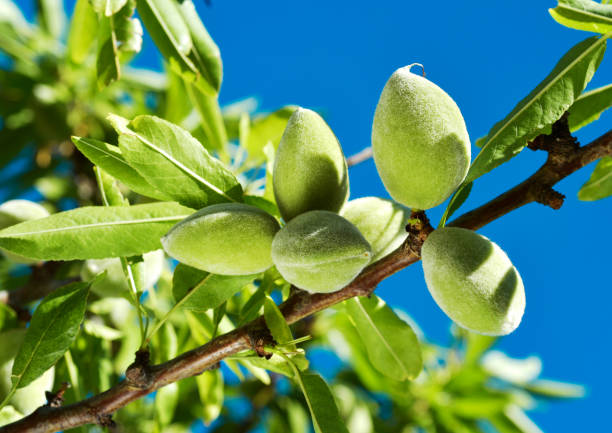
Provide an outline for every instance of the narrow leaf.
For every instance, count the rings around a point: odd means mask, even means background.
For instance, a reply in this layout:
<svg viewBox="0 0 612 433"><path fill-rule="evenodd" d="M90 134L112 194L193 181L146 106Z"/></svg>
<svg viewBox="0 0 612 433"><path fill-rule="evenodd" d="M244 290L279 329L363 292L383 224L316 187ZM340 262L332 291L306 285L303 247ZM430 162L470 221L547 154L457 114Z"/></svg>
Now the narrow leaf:
<svg viewBox="0 0 612 433"><path fill-rule="evenodd" d="M94 166L94 171L99 188L102 201L105 206L129 206L129 201L123 197L123 195L117 184L116 180L102 169L100 167Z"/></svg>
<svg viewBox="0 0 612 433"><path fill-rule="evenodd" d="M83 320L90 286L89 281L71 284L55 291L46 297L34 312L23 342L15 359L12 371L12 384L15 389L26 386L54 365L64 354L76 337L78 331Z"/></svg>
<svg viewBox="0 0 612 433"><path fill-rule="evenodd" d="M227 141L227 133L216 94L210 94L204 91L195 83L186 82L187 90L192 103L195 107L200 116L202 122L201 126L207 141L205 148L218 151L222 154L226 153L225 148Z"/></svg>
<svg viewBox="0 0 612 433"><path fill-rule="evenodd" d="M210 36L199 17L192 0L185 0L179 5L179 10L190 33L193 44L193 48L189 56L193 63L197 68L203 78L207 83L217 94L220 90L222 78L222 66L220 52L218 47Z"/></svg>
<svg viewBox="0 0 612 433"><path fill-rule="evenodd" d="M181 304L182 308L195 311L205 311L218 307L238 292L246 285L250 283L255 279L256 275L238 276L232 276L211 274L180 263L176 267L173 277L173 295L176 301Z"/></svg>
<svg viewBox="0 0 612 433"><path fill-rule="evenodd" d="M569 127L572 132L576 131L590 123L598 119L603 112L612 106L612 84L605 86L583 93L579 98L577 98L569 110L570 115L568 119Z"/></svg>
<svg viewBox="0 0 612 433"><path fill-rule="evenodd" d="M134 6L132 2L127 2L121 9L114 13L103 15L100 21L100 47L96 64L99 87L103 87L120 78L121 68L121 62L126 60L134 54L140 51L142 44L142 37L143 31L139 20L132 17L134 10Z"/></svg>
<svg viewBox="0 0 612 433"><path fill-rule="evenodd" d="M585 201L593 201L605 198L612 195L612 157L606 156L601 159L597 164L589 180L581 188L578 193L578 199Z"/></svg>
<svg viewBox="0 0 612 433"><path fill-rule="evenodd" d="M359 334L368 353L368 357L376 369L386 376L400 381L415 378L420 372L422 368L421 352L417 338L414 332L408 324L400 319L380 298L373 295L369 298L353 298L345 302L348 313Z"/></svg>
<svg viewBox="0 0 612 433"><path fill-rule="evenodd" d="M290 378L294 376L294 371L287 361L286 362L283 358L274 353L270 359L266 359L258 356L246 357L244 359L241 359L241 362L247 362L256 367L260 368L276 373L281 374Z"/></svg>
<svg viewBox="0 0 612 433"><path fill-rule="evenodd" d="M58 39L62 34L66 21L66 17L64 13L63 0L37 0L38 17L37 17L41 28L49 35L55 39Z"/></svg>
<svg viewBox="0 0 612 433"><path fill-rule="evenodd" d="M161 248L160 238L175 224L194 211L173 202L160 202L126 207L121 206L101 207L85 207L52 215L46 218L21 223L0 231L0 247L17 254L39 260L66 260L133 256Z"/></svg>
<svg viewBox="0 0 612 433"><path fill-rule="evenodd" d="M161 200L170 200L170 198L150 185L138 172L129 165L123 156L119 147L98 140L73 136L72 140L76 147L95 165L101 168L116 179L120 181L136 193Z"/></svg>
<svg viewBox="0 0 612 433"><path fill-rule="evenodd" d="M264 317L266 324L275 340L279 344L284 344L293 340L293 336L287 322L272 298L267 295L264 305ZM295 345L292 345L291 349L295 351Z"/></svg>
<svg viewBox="0 0 612 433"><path fill-rule="evenodd" d="M296 372L298 380L310 411L313 423L316 433L349 433L343 422L338 410L335 400L330 388L320 375L313 373L304 373Z"/></svg>
<svg viewBox="0 0 612 433"><path fill-rule="evenodd" d="M277 148L288 121L291 116L297 107L293 106L285 106L276 111L266 115L262 115L254 118L250 126L250 131L245 146L249 154L249 158L252 159L254 164L259 164L265 161L264 147L268 143L272 143L275 149Z"/></svg>
<svg viewBox="0 0 612 433"><path fill-rule="evenodd" d="M179 398L179 391L178 384L175 382L167 385L158 390L155 396L155 417L161 430L172 422Z"/></svg>
<svg viewBox="0 0 612 433"><path fill-rule="evenodd" d="M551 16L558 22L563 25L571 28L603 34L612 31L612 5L608 4L603 4L589 0L559 0L557 7L553 9L549 9Z"/></svg>
<svg viewBox="0 0 612 433"><path fill-rule="evenodd" d="M126 161L134 168L153 186L180 203L193 208L199 208L216 203L242 201L242 189L237 179L223 165L220 161L210 155L194 137L182 128L154 116L139 116L126 125L121 123L125 120L111 114L108 118L118 130L120 148Z"/></svg>
<svg viewBox="0 0 612 433"><path fill-rule="evenodd" d="M217 93L205 78L189 56L193 46L188 25L180 13L178 4L173 0L137 0L137 9L144 24L156 45L173 70L179 73L188 81L195 84L206 93L213 94Z"/></svg>
<svg viewBox="0 0 612 433"><path fill-rule="evenodd" d="M77 0L71 22L67 45L68 55L71 61L76 64L81 64L87 56L95 40L98 23L98 18L89 1L90 0Z"/></svg>
<svg viewBox="0 0 612 433"><path fill-rule="evenodd" d="M441 220L438 227L444 227L449 218L462 206L469 196L472 189L473 183L471 182L467 184L462 184L459 188L454 194L449 202Z"/></svg>
<svg viewBox="0 0 612 433"><path fill-rule="evenodd" d="M244 198L244 203L257 207L261 209L270 214L279 218L281 217L279 209L275 203L261 196L245 195Z"/></svg>
<svg viewBox="0 0 612 433"><path fill-rule="evenodd" d="M208 425L220 415L223 406L224 394L224 382L220 369L215 370L207 371L196 377L197 389L203 406L202 411L202 416L205 424Z"/></svg>
<svg viewBox="0 0 612 433"><path fill-rule="evenodd" d="M529 383L524 388L530 392L541 396L553 398L579 398L585 396L585 391L584 387L579 385L549 380L540 379Z"/></svg>
<svg viewBox="0 0 612 433"><path fill-rule="evenodd" d="M116 13L125 6L128 0L88 0L95 11L98 13L108 17Z"/></svg>
<svg viewBox="0 0 612 433"><path fill-rule="evenodd" d="M607 36L586 39L575 46L559 61L551 73L525 98L518 104L506 118L494 125L490 132L482 142L482 148L471 166L464 184L471 182L506 161L517 155L526 145L530 141L562 116L584 89L602 60L606 45Z"/></svg>

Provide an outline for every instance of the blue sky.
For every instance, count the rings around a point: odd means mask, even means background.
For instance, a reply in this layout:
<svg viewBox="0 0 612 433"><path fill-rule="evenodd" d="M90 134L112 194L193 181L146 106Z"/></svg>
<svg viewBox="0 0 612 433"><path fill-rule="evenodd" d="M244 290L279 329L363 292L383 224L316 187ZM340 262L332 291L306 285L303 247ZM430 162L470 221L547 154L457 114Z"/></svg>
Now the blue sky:
<svg viewBox="0 0 612 433"><path fill-rule="evenodd" d="M423 2L411 1L248 1L212 0L212 7L205 7L202 0L195 0L206 25L221 49L224 65L224 81L220 97L223 105L253 95L260 100L262 109L271 110L289 103L322 110L348 156L370 145L371 123L379 94L392 71L415 61L424 64L428 78L450 93L462 110L472 142L484 134L543 79L568 49L591 34L564 28L550 18L547 9L557 3L553 0ZM607 372L611 352L608 331L612 293L609 275L611 238L609 227L612 199L580 203L575 194L591 173L593 164L560 183L557 188L568 198L559 212L534 203L491 224L479 231L503 247L521 274L526 287L527 305L525 316L518 330L502 340L498 346L516 358L536 354L543 358L545 377L585 384L589 393L585 399L542 406L530 415L546 431L585 431L603 425L612 380ZM448 342L450 322L434 303L425 286L420 263L384 281L376 292L393 306L402 308L415 319L432 341ZM463 210L468 210L488 200L526 178L541 165L546 155L526 150L515 159L479 180ZM387 197L372 160L350 170L352 198L371 195ZM612 112L607 113L595 124L576 134L583 145L608 130L612 124ZM608 53L589 88L608 84L612 78L612 54ZM146 38L144 51L136 60L137 65L151 67L162 66L150 39ZM427 213L437 223L444 205Z"/></svg>

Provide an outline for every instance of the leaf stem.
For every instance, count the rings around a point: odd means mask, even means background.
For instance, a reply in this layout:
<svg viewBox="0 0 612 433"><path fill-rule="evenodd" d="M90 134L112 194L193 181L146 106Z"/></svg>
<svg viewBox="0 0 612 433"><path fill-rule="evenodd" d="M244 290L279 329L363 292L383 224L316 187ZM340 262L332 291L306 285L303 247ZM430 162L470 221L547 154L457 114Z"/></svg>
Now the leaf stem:
<svg viewBox="0 0 612 433"><path fill-rule="evenodd" d="M133 275L133 269L125 257L121 257L120 260L124 274L130 289L130 293L133 302L137 309L138 318L141 337L141 348L144 346L147 326L144 325L145 318L143 318L142 309L138 295L138 290ZM94 170L102 201L105 206L110 206L110 203L106 195L100 167L94 166Z"/></svg>

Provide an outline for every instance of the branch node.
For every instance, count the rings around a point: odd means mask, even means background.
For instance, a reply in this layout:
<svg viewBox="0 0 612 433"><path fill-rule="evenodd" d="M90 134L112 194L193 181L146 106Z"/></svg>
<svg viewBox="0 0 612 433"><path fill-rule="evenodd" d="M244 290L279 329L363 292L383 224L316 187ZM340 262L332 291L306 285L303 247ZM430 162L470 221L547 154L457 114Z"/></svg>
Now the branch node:
<svg viewBox="0 0 612 433"><path fill-rule="evenodd" d="M126 380L128 381L129 385L141 389L146 389L152 384L152 378L150 364L150 354L148 349L139 349L135 355L135 361L126 369Z"/></svg>
<svg viewBox="0 0 612 433"><path fill-rule="evenodd" d="M98 424L103 427L113 428L116 427L116 424L112 418L112 414L96 414L96 419Z"/></svg>
<svg viewBox="0 0 612 433"><path fill-rule="evenodd" d="M47 400L45 406L50 407L58 407L62 406L64 399L63 397L65 392L71 385L67 382L63 382L58 391L55 392L45 391L45 395Z"/></svg>
<svg viewBox="0 0 612 433"><path fill-rule="evenodd" d="M564 202L565 196L549 186L540 185L539 187L535 188L534 195L535 201L542 204L550 207L556 210L560 209Z"/></svg>
<svg viewBox="0 0 612 433"><path fill-rule="evenodd" d="M428 236L434 229L431 225L429 220L424 211L412 211L409 222L406 226L406 230L409 234L406 243L407 246L412 253L419 257L422 246Z"/></svg>
<svg viewBox="0 0 612 433"><path fill-rule="evenodd" d="M265 350L265 346L275 346L277 344L267 326L263 327L256 327L248 331L248 336L251 346L258 356L266 359L270 359L272 357L272 353L270 353Z"/></svg>
<svg viewBox="0 0 612 433"><path fill-rule="evenodd" d="M568 120L568 111L563 116L552 125L550 134L541 134L526 145L532 150L543 150L549 153L549 159L551 163L558 165L565 162L580 146L576 138L571 135Z"/></svg>

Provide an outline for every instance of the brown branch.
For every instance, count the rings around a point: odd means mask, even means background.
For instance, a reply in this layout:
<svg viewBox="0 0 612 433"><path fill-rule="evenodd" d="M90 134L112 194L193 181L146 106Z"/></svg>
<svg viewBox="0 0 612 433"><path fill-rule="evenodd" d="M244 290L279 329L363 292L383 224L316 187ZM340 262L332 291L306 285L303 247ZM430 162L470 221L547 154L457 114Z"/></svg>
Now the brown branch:
<svg viewBox="0 0 612 433"><path fill-rule="evenodd" d="M348 167L354 166L363 162L369 159L373 156L373 152L371 147L367 147L365 148L359 152L347 158L347 163Z"/></svg>
<svg viewBox="0 0 612 433"><path fill-rule="evenodd" d="M583 147L568 152L567 143L560 143L560 149L554 147L550 149L547 161L539 170L523 182L491 201L465 214L453 221L449 225L469 228L475 230L504 215L520 207L533 202L538 202L556 209L560 208L562 202L561 195L552 189L554 185L567 176L590 163L607 155L612 155L612 130Z"/></svg>
<svg viewBox="0 0 612 433"><path fill-rule="evenodd" d="M64 430L86 424L109 422L111 414L129 403L161 387L176 381L199 374L207 369L214 368L226 357L253 348L253 341L266 329L263 317L259 318L163 364L146 367L145 381L137 383L127 379L100 394L71 405L60 407L42 407L23 419L1 428L0 433L49 432ZM548 204L554 207L558 205L558 196L543 192L551 191L554 184L580 168L606 155L612 155L612 130L583 148L577 148L575 144L573 150L568 151L566 140L550 148L548 160L533 176L490 202L456 219L451 225L475 230L511 211L531 202L551 200ZM382 280L419 260L420 246L431 229L423 214L412 215L419 222L407 228L410 234L406 242L390 255L367 267L351 284L337 292L325 294L311 294L297 289L280 307L288 322L292 323L352 297L369 295ZM143 376L127 370L126 378L134 378ZM144 368L136 363L130 368Z"/></svg>
<svg viewBox="0 0 612 433"><path fill-rule="evenodd" d="M24 307L29 303L42 298L56 289L64 285L79 279L80 278L72 278L59 281L56 277L63 263L55 261L43 262L31 266L31 273L26 284L17 289L9 291L5 290L0 290L0 302L4 303L12 307L24 321L29 321L29 312Z"/></svg>

